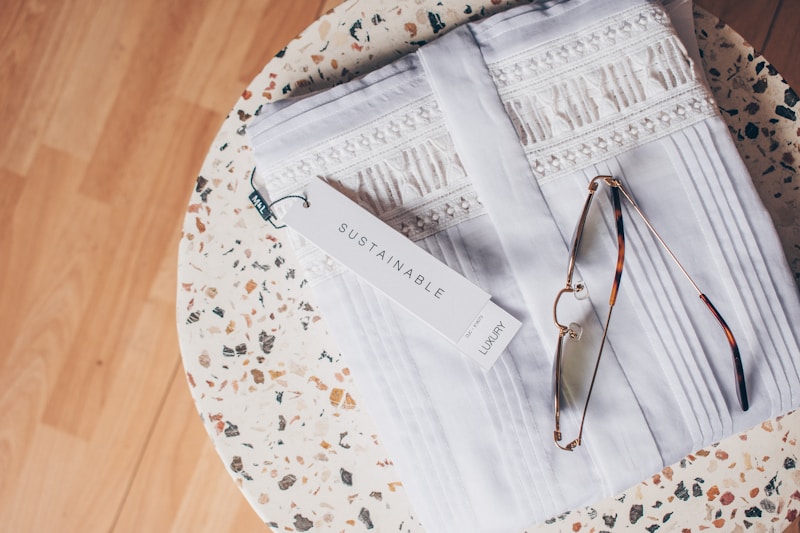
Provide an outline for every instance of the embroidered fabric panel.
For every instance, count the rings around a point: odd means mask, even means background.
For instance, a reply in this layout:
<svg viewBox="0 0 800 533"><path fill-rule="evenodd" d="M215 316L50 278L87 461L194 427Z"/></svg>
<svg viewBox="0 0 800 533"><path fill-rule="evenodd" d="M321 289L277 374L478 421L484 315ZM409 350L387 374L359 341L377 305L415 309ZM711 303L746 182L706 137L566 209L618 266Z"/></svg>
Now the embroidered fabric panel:
<svg viewBox="0 0 800 533"><path fill-rule="evenodd" d="M565 36L488 65L489 70L505 108L514 125L535 178L542 183L612 157L716 114L713 98L701 82L660 5L650 4L634 7ZM435 96L429 95L291 156L275 167L258 170L270 185L272 199L298 192L312 176L319 176L412 240L419 240L485 212L457 154ZM296 235L293 244L306 266L311 283L336 275L340 270L336 263Z"/></svg>
<svg viewBox="0 0 800 533"><path fill-rule="evenodd" d="M445 125L444 118L433 96L428 96L333 138L321 145L313 146L281 162L279 166L258 170L268 182L272 199L299 192L312 176L322 177L337 189L388 224L414 241L422 239L451 226L484 213L484 209L471 185ZM313 245L293 233L293 245L306 269L310 282L314 283L338 274L342 268Z"/></svg>
<svg viewBox="0 0 800 533"><path fill-rule="evenodd" d="M714 100L701 82L670 24L668 16L658 5L641 5L600 21L560 39L537 46L515 56L489 65L489 69L505 107L516 129L534 174L541 183L606 159L715 115Z"/></svg>

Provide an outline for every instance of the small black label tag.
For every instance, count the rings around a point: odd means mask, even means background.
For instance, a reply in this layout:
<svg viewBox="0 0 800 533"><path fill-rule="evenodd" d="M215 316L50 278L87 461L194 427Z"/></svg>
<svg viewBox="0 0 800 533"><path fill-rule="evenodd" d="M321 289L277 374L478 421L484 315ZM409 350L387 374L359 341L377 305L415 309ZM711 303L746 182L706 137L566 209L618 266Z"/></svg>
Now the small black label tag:
<svg viewBox="0 0 800 533"><path fill-rule="evenodd" d="M253 190L253 192L249 195L249 199L261 216L265 221L269 221L272 216L272 213L269 208L268 204L262 196L257 190Z"/></svg>

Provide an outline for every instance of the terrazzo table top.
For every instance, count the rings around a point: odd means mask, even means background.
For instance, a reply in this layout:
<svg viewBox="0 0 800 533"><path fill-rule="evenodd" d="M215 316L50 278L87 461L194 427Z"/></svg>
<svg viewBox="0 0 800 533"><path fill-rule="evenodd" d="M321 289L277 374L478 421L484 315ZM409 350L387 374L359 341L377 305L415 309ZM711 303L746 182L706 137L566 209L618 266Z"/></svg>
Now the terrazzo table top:
<svg viewBox="0 0 800 533"><path fill-rule="evenodd" d="M267 102L329 87L381 66L461 24L525 2L498 0L436 2L432 0L349 0L318 20L276 56L247 87L222 126L203 163L186 214L179 251L177 311L182 358L190 390L203 422L227 470L260 517L275 531L423 531L370 418L349 368L330 336L284 233L265 223L248 201L253 158L244 130ZM616 497L553 518L526 531L614 531L628 528L643 531L782 531L800 514L799 411L777 418L690 455ZM798 97L771 65L731 29L703 11L695 9L696 30L708 80L756 186L774 220L796 279L800 282L800 202Z"/></svg>

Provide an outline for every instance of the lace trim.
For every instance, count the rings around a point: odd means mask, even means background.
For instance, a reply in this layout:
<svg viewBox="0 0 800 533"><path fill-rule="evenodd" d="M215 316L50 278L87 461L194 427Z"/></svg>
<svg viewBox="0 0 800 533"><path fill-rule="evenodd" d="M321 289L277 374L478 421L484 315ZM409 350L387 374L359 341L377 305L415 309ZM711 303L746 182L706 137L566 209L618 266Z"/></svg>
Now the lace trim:
<svg viewBox="0 0 800 533"><path fill-rule="evenodd" d="M429 96L390 113L368 124L351 130L284 160L279 166L259 170L269 187L270 197L277 198L301 190L312 176L322 177L338 190L400 232L415 241L484 213L484 209L468 178L444 123L444 117L433 97ZM341 267L312 244L293 233L292 243L307 271L310 282L316 283L340 273Z"/></svg>
<svg viewBox="0 0 800 533"><path fill-rule="evenodd" d="M668 16L658 6L647 5L635 7L553 42L532 48L514 57L488 65L504 105L515 126L534 175L542 183L591 164L614 156L715 114L714 100L697 78L695 71L669 24Z"/></svg>

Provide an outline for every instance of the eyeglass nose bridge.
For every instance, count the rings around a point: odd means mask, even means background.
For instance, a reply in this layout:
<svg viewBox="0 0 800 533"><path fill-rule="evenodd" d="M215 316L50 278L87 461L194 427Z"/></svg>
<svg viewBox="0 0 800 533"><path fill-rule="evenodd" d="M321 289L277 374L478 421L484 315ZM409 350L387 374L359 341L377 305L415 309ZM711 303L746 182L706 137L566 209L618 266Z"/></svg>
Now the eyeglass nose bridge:
<svg viewBox="0 0 800 533"><path fill-rule="evenodd" d="M574 451L575 448L581 444L581 439L577 438L565 445L561 444L562 437L561 436L561 431L556 431L558 432L554 432L554 438L556 446L565 451Z"/></svg>
<svg viewBox="0 0 800 533"><path fill-rule="evenodd" d="M621 187L621 183L619 179L612 176L598 176L597 180L598 179L602 179L609 187L619 188Z"/></svg>
<svg viewBox="0 0 800 533"><path fill-rule="evenodd" d="M557 315L558 305L562 295L567 293L574 294L578 294L585 290L583 283L579 283L574 286L567 286L563 288L557 293L553 306L553 321L559 331L559 335L561 338L568 336L572 339L578 339L581 333L579 325L572 323L565 325L560 322Z"/></svg>

